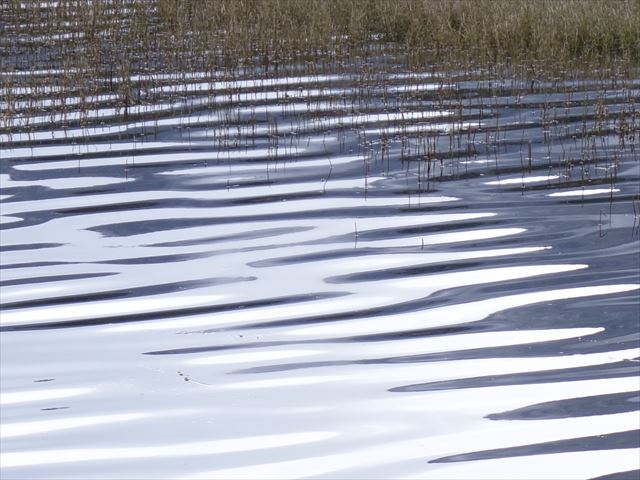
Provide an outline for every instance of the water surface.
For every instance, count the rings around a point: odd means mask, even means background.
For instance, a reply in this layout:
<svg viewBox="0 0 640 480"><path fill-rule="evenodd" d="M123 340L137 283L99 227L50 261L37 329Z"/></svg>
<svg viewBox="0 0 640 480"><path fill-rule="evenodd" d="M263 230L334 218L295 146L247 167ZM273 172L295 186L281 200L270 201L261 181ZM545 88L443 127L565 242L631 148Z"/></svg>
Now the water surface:
<svg viewBox="0 0 640 480"><path fill-rule="evenodd" d="M401 71L377 75L354 73L208 81L197 75L180 81L168 78L159 93L183 98L142 102L123 114L108 93L92 99L89 111L58 108L47 90L39 91L42 114L25 113L6 120L1 139L2 301L2 478L383 478L478 479L555 478L638 478L639 461L639 241L638 82L532 84L477 75L435 75Z"/></svg>

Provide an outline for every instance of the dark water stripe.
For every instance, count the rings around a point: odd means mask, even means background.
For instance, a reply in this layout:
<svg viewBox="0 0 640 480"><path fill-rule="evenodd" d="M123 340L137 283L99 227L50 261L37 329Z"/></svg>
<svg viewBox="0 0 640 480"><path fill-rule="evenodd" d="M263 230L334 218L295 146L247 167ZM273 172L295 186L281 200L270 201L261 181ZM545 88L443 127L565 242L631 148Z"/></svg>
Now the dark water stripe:
<svg viewBox="0 0 640 480"><path fill-rule="evenodd" d="M43 298L36 300L31 300L3 303L2 307L6 310L26 308L44 307L49 306L110 300L126 298L133 298L164 294L168 294L207 286L220 285L229 283L253 281L256 277L213 277L209 278L203 278L198 280L157 284L99 292ZM118 272L105 273L97 274L97 276L112 275L117 275Z"/></svg>
<svg viewBox="0 0 640 480"><path fill-rule="evenodd" d="M640 480L640 470L630 470L597 477L592 478L591 480Z"/></svg>
<svg viewBox="0 0 640 480"><path fill-rule="evenodd" d="M640 443L640 430L630 430L628 431L595 436L583 437L521 446L474 452L443 457L428 462L431 463L447 463L494 459L536 455L599 450L609 450L629 448L636 448Z"/></svg>
<svg viewBox="0 0 640 480"><path fill-rule="evenodd" d="M640 391L627 392L574 398L542 403L536 404L505 412L489 414L485 417L494 420L542 420L605 415L636 411L640 408Z"/></svg>
<svg viewBox="0 0 640 480"><path fill-rule="evenodd" d="M49 266L70 265L77 265L82 262L71 262L43 261L41 262L28 262L12 264L1 264L0 269L17 269L24 268L45 267Z"/></svg>
<svg viewBox="0 0 640 480"><path fill-rule="evenodd" d="M117 272L102 272L100 273L72 274L60 275L52 275L44 277L31 277L9 280L0 280L0 287L35 284L70 280L96 278L107 276L117 275ZM10 308L10 306L13 302L9 303L3 303L3 309ZM73 303L78 296L73 296Z"/></svg>
<svg viewBox="0 0 640 480"><path fill-rule="evenodd" d="M254 348L258 348L266 346L287 346L317 344L327 343L328 339L312 339L311 340L277 341L249 342L237 345L218 345L161 350L145 352L146 355L177 355L199 353L214 351L230 350ZM469 331L471 327L448 327L446 328L437 328L421 331L421 336L436 336ZM359 341L363 337L343 337L329 340L331 343L351 343ZM401 335L392 333L389 338L379 338L380 342L396 338L395 335ZM411 338L410 334L403 338ZM363 364L368 361L362 361Z"/></svg>
<svg viewBox="0 0 640 480"><path fill-rule="evenodd" d="M64 245L60 243L31 243L29 244L9 245L3 246L5 245L0 245L0 252L18 251L31 250L53 248L58 247Z"/></svg>
<svg viewBox="0 0 640 480"><path fill-rule="evenodd" d="M156 243L144 245L150 247L172 247L193 246L202 245L220 242L225 242L231 240L243 240L267 238L274 236L284 235L290 233L298 233L313 230L314 227L302 227L268 228L244 232L236 234L200 238L189 240Z"/></svg>
<svg viewBox="0 0 640 480"><path fill-rule="evenodd" d="M542 383L554 383L590 379L617 378L631 376L637 376L640 372L640 364L637 360L626 360L604 365L589 366L554 370L548 370L504 375L500 375L424 383L390 388L389 392L416 392L494 387L513 385L526 385Z"/></svg>

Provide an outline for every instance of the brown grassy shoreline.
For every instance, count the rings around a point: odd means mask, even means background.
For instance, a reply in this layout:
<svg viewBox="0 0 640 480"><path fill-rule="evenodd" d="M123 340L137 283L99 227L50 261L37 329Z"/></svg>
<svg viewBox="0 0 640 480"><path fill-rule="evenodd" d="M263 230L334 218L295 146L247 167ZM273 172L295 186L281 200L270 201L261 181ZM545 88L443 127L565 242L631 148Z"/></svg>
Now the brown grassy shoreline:
<svg viewBox="0 0 640 480"><path fill-rule="evenodd" d="M181 80L180 75L198 71L208 78L279 75L294 72L302 74L343 73L384 73L400 69L477 75L478 70L492 76L541 80L594 77L600 80L636 78L640 64L640 0L90 0L61 0L54 2L27 0L6 0L0 7L3 34L0 38L0 89L3 99L0 114L10 118L18 101L36 102L44 96L53 97L64 111L66 97L94 98L106 92L118 96L118 104L125 107L136 102L135 91Z"/></svg>
<svg viewBox="0 0 640 480"><path fill-rule="evenodd" d="M285 59L303 52L330 52L338 50L335 39L340 39L354 49L368 45L373 37L408 56L409 60L416 63L452 59L472 61L482 64L537 61L572 62L596 61L603 62L614 58L634 62L640 61L640 2L636 0L340 0L206 0L202 1L158 0L158 15L180 33L193 30L198 41L214 45L219 32L225 31L232 50L252 52L264 57L278 55Z"/></svg>
<svg viewBox="0 0 640 480"><path fill-rule="evenodd" d="M99 0L87 1L61 0L54 6L41 7L40 2L9 0L2 9L5 34L2 42L3 70L47 67L47 60L58 60L62 68L83 68L95 70L157 69L192 70L196 67L214 67L313 61L323 58L347 63L350 59L384 53L406 58L409 68L441 63L480 65L535 65L539 68L620 62L630 65L640 65L640 0L249 0Z"/></svg>

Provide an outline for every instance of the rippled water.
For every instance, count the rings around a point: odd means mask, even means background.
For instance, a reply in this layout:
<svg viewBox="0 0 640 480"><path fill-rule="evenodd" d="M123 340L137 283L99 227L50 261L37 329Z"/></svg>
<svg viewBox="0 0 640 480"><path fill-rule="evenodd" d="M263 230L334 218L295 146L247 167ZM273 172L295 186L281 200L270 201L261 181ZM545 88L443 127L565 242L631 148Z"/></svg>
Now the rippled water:
<svg viewBox="0 0 640 480"><path fill-rule="evenodd" d="M2 286L2 478L428 478L432 479L637 478L639 474L639 239L638 82L594 86L588 82L532 84L473 76L435 76L401 72L376 76L352 74L201 82L197 75L179 82L171 78L156 92L182 95L180 104L151 101L129 108L126 122L108 94L91 99L94 110L58 113L48 89L36 93L44 113L7 118L1 140Z"/></svg>

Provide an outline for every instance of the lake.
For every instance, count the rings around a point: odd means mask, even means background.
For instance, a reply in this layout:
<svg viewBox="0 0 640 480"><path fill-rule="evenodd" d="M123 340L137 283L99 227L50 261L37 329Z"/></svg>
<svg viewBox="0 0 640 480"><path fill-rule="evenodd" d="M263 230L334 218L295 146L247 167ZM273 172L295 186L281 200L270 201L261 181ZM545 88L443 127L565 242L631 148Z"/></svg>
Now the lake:
<svg viewBox="0 0 640 480"><path fill-rule="evenodd" d="M63 108L55 99L55 88L10 87L16 113L5 119L0 141L2 271L1 275L2 477L8 479L65 478L428 478L432 479L637 478L639 473L640 193L640 81L572 79L547 82L493 77L486 72L423 72L398 69L333 72L295 71L213 78L204 73L133 79L132 103L123 108L107 90L92 98L68 97Z"/></svg>

